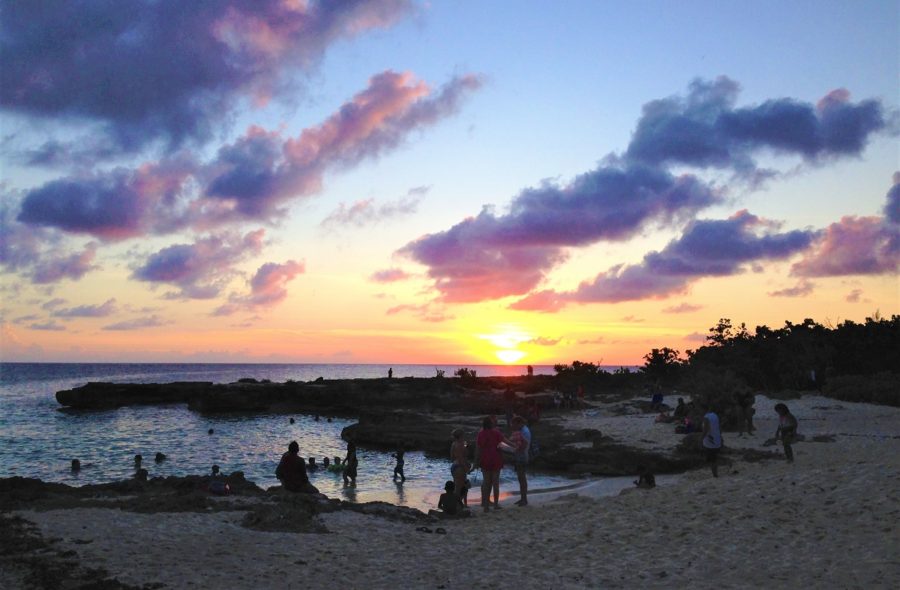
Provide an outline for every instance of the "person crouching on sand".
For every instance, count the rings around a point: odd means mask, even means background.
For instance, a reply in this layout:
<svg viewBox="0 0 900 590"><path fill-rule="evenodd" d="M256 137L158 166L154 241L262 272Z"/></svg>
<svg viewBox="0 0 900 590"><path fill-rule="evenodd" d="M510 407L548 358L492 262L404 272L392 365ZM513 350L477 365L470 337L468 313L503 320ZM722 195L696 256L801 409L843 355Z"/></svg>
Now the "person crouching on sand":
<svg viewBox="0 0 900 590"><path fill-rule="evenodd" d="M476 460L483 474L483 480L481 488L482 494L481 504L486 513L490 508L490 494L493 489L494 508L499 510L499 477L503 462L499 446L502 442L512 446L512 442L504 437L500 431L495 427L495 423L490 416L483 418L482 430L478 433L476 440Z"/></svg>
<svg viewBox="0 0 900 590"><path fill-rule="evenodd" d="M791 444L794 442L797 432L798 422L796 418L784 403L777 403L774 408L779 416L779 425L775 436L776 440L781 439L783 445L785 456L788 462L793 462L794 458Z"/></svg>
<svg viewBox="0 0 900 590"><path fill-rule="evenodd" d="M284 453L276 469L276 477L281 481L283 488L289 491L303 493L319 493L317 488L310 483L308 477L306 469L306 463L303 458L299 457L299 444L295 441L291 441L288 447L288 451Z"/></svg>

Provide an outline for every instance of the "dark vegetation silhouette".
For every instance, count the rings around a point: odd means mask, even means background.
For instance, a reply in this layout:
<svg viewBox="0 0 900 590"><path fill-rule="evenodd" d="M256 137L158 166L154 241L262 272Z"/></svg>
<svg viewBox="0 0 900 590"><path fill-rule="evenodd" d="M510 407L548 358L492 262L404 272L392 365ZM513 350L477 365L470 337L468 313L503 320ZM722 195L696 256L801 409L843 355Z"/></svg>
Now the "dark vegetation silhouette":
<svg viewBox="0 0 900 590"><path fill-rule="evenodd" d="M705 345L681 355L680 351L668 347L654 348L644 356L644 364L637 373L623 368L612 373L602 370L598 364L575 361L570 365L555 365L556 376L562 386L572 383L612 386L616 384L632 389L662 387L684 389L697 404L711 403L725 409L734 404L733 400L741 394L759 392L786 399L808 390L841 400L900 406L900 321L900 314L885 319L876 312L861 324L848 320L834 326L820 324L809 318L797 324L786 321L783 327L774 329L764 325L758 326L751 332L743 323L736 326L726 317L709 329Z"/></svg>

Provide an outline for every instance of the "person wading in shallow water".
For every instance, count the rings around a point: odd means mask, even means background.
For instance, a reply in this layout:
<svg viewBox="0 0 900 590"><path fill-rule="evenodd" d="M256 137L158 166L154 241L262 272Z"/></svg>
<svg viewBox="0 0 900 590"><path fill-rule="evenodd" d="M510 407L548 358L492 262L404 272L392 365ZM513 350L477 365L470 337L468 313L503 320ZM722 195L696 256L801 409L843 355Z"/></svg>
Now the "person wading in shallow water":
<svg viewBox="0 0 900 590"><path fill-rule="evenodd" d="M352 442L348 442L346 456L344 460L343 479L345 485L355 485L357 476L358 460L356 450L356 445Z"/></svg>

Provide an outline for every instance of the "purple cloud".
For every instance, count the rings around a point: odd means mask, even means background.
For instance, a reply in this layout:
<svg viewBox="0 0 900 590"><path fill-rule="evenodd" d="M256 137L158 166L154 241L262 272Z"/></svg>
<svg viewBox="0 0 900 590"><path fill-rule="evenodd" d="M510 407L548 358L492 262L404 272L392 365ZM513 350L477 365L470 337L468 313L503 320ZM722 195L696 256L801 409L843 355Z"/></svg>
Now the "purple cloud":
<svg viewBox="0 0 900 590"><path fill-rule="evenodd" d="M91 317L89 318L107 317L116 312L117 307L115 298L111 298L102 304L96 305L83 305L70 308L58 309L52 312L51 316L62 318Z"/></svg>
<svg viewBox="0 0 900 590"><path fill-rule="evenodd" d="M887 202L884 208L885 216L888 222L896 225L900 225L900 172L895 172L893 176L893 184L887 195Z"/></svg>
<svg viewBox="0 0 900 590"><path fill-rule="evenodd" d="M814 285L811 281L805 280L800 280L796 286L773 291L769 293L770 296L777 297L805 297L811 294L814 289Z"/></svg>
<svg viewBox="0 0 900 590"><path fill-rule="evenodd" d="M243 296L233 295L229 298L229 302L219 307L213 312L213 316L226 316L242 310L255 310L272 307L282 302L287 296L286 285L298 275L305 272L305 263L291 260L281 264L275 263L266 263L260 267L250 281L250 294Z"/></svg>
<svg viewBox="0 0 900 590"><path fill-rule="evenodd" d="M860 289L854 289L845 297L845 301L851 303L859 303L862 299L863 291Z"/></svg>
<svg viewBox="0 0 900 590"><path fill-rule="evenodd" d="M355 96L319 126L307 129L297 137L284 140L276 133L254 128L236 142L219 150L217 159L208 165L204 173L207 180L201 206L206 219L266 219L281 213L280 207L288 199L312 194L320 189L323 172L329 169L352 166L365 159L375 158L402 143L410 131L432 124L456 111L463 97L481 85L480 79L472 75L455 78L431 96L427 84L415 80L411 74L386 71L371 78L366 89Z"/></svg>
<svg viewBox="0 0 900 590"><path fill-rule="evenodd" d="M846 90L833 91L815 105L789 99L775 99L753 107L735 108L738 85L724 76L713 82L694 81L686 98L668 98L647 103L625 154L607 157L599 167L560 187L551 183L524 191L514 198L506 214L497 214L490 207L442 232L425 235L401 248L398 252L427 267L427 273L440 297L447 302L471 302L531 293L512 308L547 311L565 304L552 291L535 291L552 268L567 259L566 248L581 247L601 241L625 241L652 223L676 227L708 206L721 202L723 191L689 174L674 177L668 166L729 168L746 178L763 179L770 173L756 169L754 158L759 152L772 151L797 154L810 161L858 155L875 132L889 132L887 109L874 99L851 104ZM686 284L675 272L664 279L650 275L638 277L639 267L612 271L620 292L602 295L613 300L626 300L655 289L662 295L676 292ZM628 274L618 279L619 270Z"/></svg>
<svg viewBox="0 0 900 590"><path fill-rule="evenodd" d="M261 253L264 245L265 230L259 229L242 236L232 233L225 233L202 238L191 244L178 244L166 247L147 258L144 264L134 270L131 277L140 281L171 284L179 287L179 292L174 294L171 298L183 298L206 299L216 297L224 286L235 274L233 266L243 260Z"/></svg>
<svg viewBox="0 0 900 590"><path fill-rule="evenodd" d="M411 190L403 197L394 201L389 201L376 206L374 199L359 200L348 207L344 203L340 203L337 209L328 215L321 223L321 227L351 226L360 227L415 213L421 200L428 191L428 187L418 187Z"/></svg>
<svg viewBox="0 0 900 590"><path fill-rule="evenodd" d="M321 125L304 130L298 137L284 139L277 133L254 127L233 143L222 147L213 161L201 166L183 155L147 164L135 170L117 169L113 171L53 180L26 193L16 220L33 227L55 228L68 233L87 233L107 241L153 234L166 234L186 228L207 229L221 224L251 220L269 221L285 213L284 205L291 199L312 195L320 189L325 171L351 166L366 158L375 158L401 143L410 133L455 112L463 96L481 85L477 76L457 77L435 93L406 73L385 72L372 78L368 87L344 105ZM398 213L412 202L396 203L383 214ZM199 193L192 191L193 186L201 186Z"/></svg>
<svg viewBox="0 0 900 590"><path fill-rule="evenodd" d="M601 165L598 169L578 177L570 185L559 187L548 183L541 187L524 191L513 201L508 214L500 216L485 208L477 217L467 219L446 231L428 235L406 245L399 252L429 267L428 273L442 297L448 301L476 301L526 293L542 281L549 270L567 258L564 248L587 245L602 240L622 240L632 236L647 222L673 223L719 200L716 193L693 176L676 177L664 171L638 166Z"/></svg>
<svg viewBox="0 0 900 590"><path fill-rule="evenodd" d="M663 309L663 313L675 314L688 313L694 312L703 309L703 305L692 304L687 302L684 302L680 304L675 306L670 306Z"/></svg>
<svg viewBox="0 0 900 590"><path fill-rule="evenodd" d="M406 280L411 276L409 274L401 269L392 268L375 272L370 276L370 280L379 283L388 283Z"/></svg>
<svg viewBox="0 0 900 590"><path fill-rule="evenodd" d="M863 217L847 216L825 228L821 237L805 255L801 260L792 266L791 274L802 277L818 277L862 275L896 274L900 268L900 226L887 223L883 217Z"/></svg>
<svg viewBox="0 0 900 590"><path fill-rule="evenodd" d="M885 107L877 100L867 100L852 104L848 90L840 89L830 92L815 105L787 98L773 99L756 106L734 108L740 85L724 76L712 81L695 80L690 86L687 98L672 97L647 103L625 155L630 159L655 165L680 164L701 167L733 168L739 172L756 169L753 153L763 149L802 156L809 160L833 156L859 155L871 135L888 127Z"/></svg>
<svg viewBox="0 0 900 590"><path fill-rule="evenodd" d="M146 165L134 171L125 170L120 168L108 173L54 180L28 192L23 201L17 220L27 225L56 228L69 233L90 234L107 241L124 239L148 233L158 233L171 231L185 225L173 218L173 211L192 166L187 160L170 160Z"/></svg>
<svg viewBox="0 0 900 590"><path fill-rule="evenodd" d="M58 307L67 303L67 300L62 298L55 298L44 302L40 307L45 310L52 310Z"/></svg>
<svg viewBox="0 0 900 590"><path fill-rule="evenodd" d="M396 315L400 313L410 313L422 321L433 323L438 323L454 319L454 316L447 314L445 310L441 309L434 309L431 303L426 303L419 305L405 304L392 307L387 310L384 314L389 316Z"/></svg>
<svg viewBox="0 0 900 590"><path fill-rule="evenodd" d="M619 264L590 281L585 281L573 292L542 291L526 297L510 306L513 309L555 311L570 303L605 302L609 303L665 297L686 291L691 283L703 277L729 276L741 272L744 265L762 260L782 260L807 248L815 237L816 232L796 230L784 233L765 232L759 235L759 229L771 228L772 224L743 210L726 220L702 220L691 222L682 236L672 241L661 251L648 253L640 264L627 266Z"/></svg>
<svg viewBox="0 0 900 590"><path fill-rule="evenodd" d="M155 314L154 315L122 321L105 326L101 329L108 331L124 331L137 330L145 328L162 326L171 323L163 320Z"/></svg>
<svg viewBox="0 0 900 590"><path fill-rule="evenodd" d="M150 141L161 140L169 150L189 140L205 141L241 101L263 104L276 94L295 89L289 74L312 67L335 40L390 25L413 9L408 0L357 0L342 2L293 2L282 0L225 0L213 3L201 2L123 0L102 3L77 1L11 2L0 13L0 72L5 83L0 87L0 108L36 119L84 121L96 123L123 149L136 149Z"/></svg>
<svg viewBox="0 0 900 590"><path fill-rule="evenodd" d="M33 330L46 331L66 331L66 327L63 325L51 320L47 322L31 324L29 328Z"/></svg>
<svg viewBox="0 0 900 590"><path fill-rule="evenodd" d="M38 284L54 283L66 278L74 280L78 280L90 271L100 267L93 264L98 244L92 242L86 246L83 252L66 255L55 256L51 254L45 255L35 263L31 277L33 283Z"/></svg>

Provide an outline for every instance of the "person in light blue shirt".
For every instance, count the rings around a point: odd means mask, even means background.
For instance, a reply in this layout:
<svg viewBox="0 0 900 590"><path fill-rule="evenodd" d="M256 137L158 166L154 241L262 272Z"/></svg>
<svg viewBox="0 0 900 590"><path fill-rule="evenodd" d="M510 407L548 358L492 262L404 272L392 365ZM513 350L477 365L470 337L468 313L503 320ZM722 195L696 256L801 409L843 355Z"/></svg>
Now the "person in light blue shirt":
<svg viewBox="0 0 900 590"><path fill-rule="evenodd" d="M718 455L723 443L722 438L719 419L713 408L710 407L704 416L702 424L702 445L705 451L706 459L710 466L714 477L718 478Z"/></svg>

